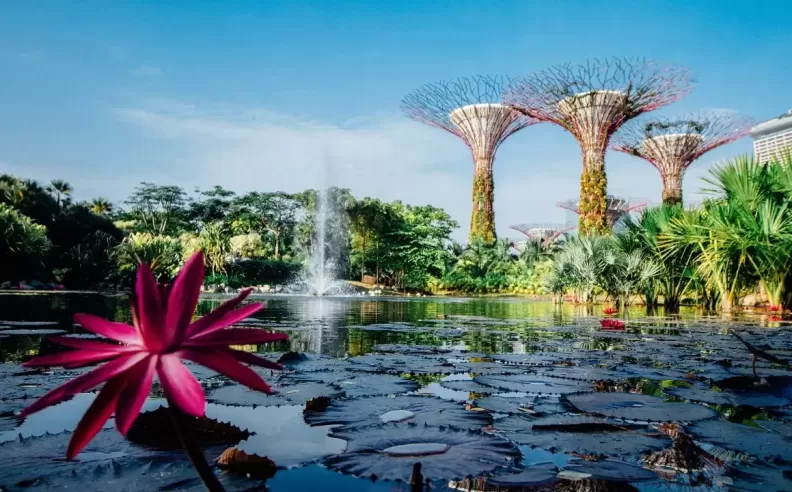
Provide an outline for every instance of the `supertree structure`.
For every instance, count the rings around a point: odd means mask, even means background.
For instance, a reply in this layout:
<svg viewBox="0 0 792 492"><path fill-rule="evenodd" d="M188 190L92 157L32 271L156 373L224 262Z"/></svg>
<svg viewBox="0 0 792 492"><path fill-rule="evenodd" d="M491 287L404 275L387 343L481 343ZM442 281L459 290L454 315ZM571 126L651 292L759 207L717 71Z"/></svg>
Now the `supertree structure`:
<svg viewBox="0 0 792 492"><path fill-rule="evenodd" d="M561 235L574 229L576 227L563 224L546 224L528 223L526 224L520 224L511 226L510 228L520 232L530 239L533 240L540 240L542 244L548 246L554 242Z"/></svg>
<svg viewBox="0 0 792 492"><path fill-rule="evenodd" d="M605 217L607 228L611 229L628 213L645 208L646 202L633 203L627 198L616 197L611 195L606 195L604 200L606 205L605 210ZM557 203L558 207L571 211L582 216L581 204L580 200L573 199Z"/></svg>
<svg viewBox="0 0 792 492"><path fill-rule="evenodd" d="M578 65L559 65L519 80L508 87L504 94L504 102L531 118L554 123L566 129L576 138L581 148L583 164L581 179L579 231L583 234L595 234L608 232L607 206L607 181L605 169L605 154L611 138L621 125L640 114L657 109L686 95L692 87L688 71L677 67L660 67L656 63L640 59L611 58L602 61L594 60Z"/></svg>
<svg viewBox="0 0 792 492"><path fill-rule="evenodd" d="M674 117L644 121L634 121L624 126L615 136L613 149L642 158L654 166L660 173L663 186L662 198L665 205L682 204L682 181L684 173L693 162L707 152L749 134L753 121L747 118L728 113L708 112L701 112Z"/></svg>
<svg viewBox="0 0 792 492"><path fill-rule="evenodd" d="M510 82L508 78L493 76L476 76L428 84L407 95L402 101L402 109L409 118L447 131L462 139L471 150L474 162L474 173L472 199L473 205L471 217L469 238L471 242L478 238L488 243L495 242L493 165L497 149L510 135L536 122L510 107L499 102L503 90Z"/></svg>

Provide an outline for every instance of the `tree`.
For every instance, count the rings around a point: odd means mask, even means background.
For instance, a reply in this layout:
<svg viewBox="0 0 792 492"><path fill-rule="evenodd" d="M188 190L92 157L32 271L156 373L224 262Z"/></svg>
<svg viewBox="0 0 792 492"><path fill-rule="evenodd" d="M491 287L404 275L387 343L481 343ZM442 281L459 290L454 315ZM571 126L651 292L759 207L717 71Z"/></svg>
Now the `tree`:
<svg viewBox="0 0 792 492"><path fill-rule="evenodd" d="M144 263L148 264L158 281L167 282L177 273L182 263L182 244L178 238L147 233L131 233L116 249L116 262L121 272L127 274L130 283L138 265Z"/></svg>
<svg viewBox="0 0 792 492"><path fill-rule="evenodd" d="M3 175L5 176L0 177L0 192L5 199L10 203L15 206L24 199L27 191L27 185L21 180L11 176Z"/></svg>
<svg viewBox="0 0 792 492"><path fill-rule="evenodd" d="M229 218L236 195L233 191L228 190L220 186L216 185L212 189L205 191L195 190L198 194L199 198L190 202L189 208L187 213L190 221L197 225L219 221L225 221Z"/></svg>
<svg viewBox="0 0 792 492"><path fill-rule="evenodd" d="M98 215L106 216L110 214L113 210L113 205L109 201L109 200L103 197L97 197L92 199L90 203L90 210L94 213Z"/></svg>
<svg viewBox="0 0 792 492"><path fill-rule="evenodd" d="M360 252L360 262L361 278L366 275L368 258L367 254L372 247L375 252L375 279L378 284L380 273L380 260L381 246L387 239L387 235L398 228L397 222L403 218L393 208L377 199L367 197L354 203L350 208L349 213L351 229L353 234L353 251L358 248Z"/></svg>
<svg viewBox="0 0 792 492"><path fill-rule="evenodd" d="M163 186L143 181L135 190L126 202L131 208L129 214L137 222L141 232L145 232L155 235L161 235L174 232L182 226L186 214L184 209L186 201L186 194L183 189L177 186Z"/></svg>
<svg viewBox="0 0 792 492"><path fill-rule="evenodd" d="M52 181L47 189L54 196L59 211L62 209L63 205L67 204L73 191L72 186L64 180L57 179Z"/></svg>
<svg viewBox="0 0 792 492"><path fill-rule="evenodd" d="M251 192L239 198L235 203L239 210L238 215L245 220L254 225L256 229L267 234L273 243L274 255L275 259L280 260L285 236L293 230L296 224L296 219L299 203L293 196L282 192L269 193Z"/></svg>

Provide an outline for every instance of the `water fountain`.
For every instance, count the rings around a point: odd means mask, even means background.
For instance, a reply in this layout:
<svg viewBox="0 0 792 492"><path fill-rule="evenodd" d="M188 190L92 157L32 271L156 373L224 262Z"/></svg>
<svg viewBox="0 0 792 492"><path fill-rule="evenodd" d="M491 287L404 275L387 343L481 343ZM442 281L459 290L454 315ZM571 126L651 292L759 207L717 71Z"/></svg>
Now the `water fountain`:
<svg viewBox="0 0 792 492"><path fill-rule="evenodd" d="M338 279L338 269L334 253L338 253L338 246L334 231L328 229L328 223L333 223L333 219L338 218L338 214L343 213L339 208L335 200L332 200L330 189L320 189L318 193L314 221L314 233L311 244L310 256L306 265L303 280L308 294L318 296L342 293L347 289L346 283Z"/></svg>

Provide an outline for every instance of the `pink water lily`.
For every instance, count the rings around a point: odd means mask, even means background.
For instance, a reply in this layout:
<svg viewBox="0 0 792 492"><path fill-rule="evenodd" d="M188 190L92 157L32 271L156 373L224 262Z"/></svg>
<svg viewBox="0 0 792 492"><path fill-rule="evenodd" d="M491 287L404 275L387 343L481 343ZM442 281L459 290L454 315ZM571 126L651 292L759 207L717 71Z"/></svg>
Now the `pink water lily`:
<svg viewBox="0 0 792 492"><path fill-rule="evenodd" d="M251 291L246 290L199 319L192 320L198 301L204 277L204 256L199 252L189 259L170 287L163 287L157 284L149 267L143 263L138 269L132 309L132 325L110 321L88 314L76 314L74 320L84 328L118 343L112 343L65 337L51 337L54 342L77 350L37 357L23 364L27 367L54 367L77 368L101 362L106 363L51 391L22 411L22 418L105 383L102 389L76 428L67 449L66 458L74 458L101 429L114 412L117 430L126 435L148 396L156 373L169 403L188 416L204 416L206 403L202 387L182 361L186 359L207 367L255 390L268 393L272 390L261 377L243 363L274 369L281 369L280 365L246 352L233 349L230 345L267 343L287 339L286 335L256 329L228 327L252 315L264 306L259 302L236 309Z"/></svg>

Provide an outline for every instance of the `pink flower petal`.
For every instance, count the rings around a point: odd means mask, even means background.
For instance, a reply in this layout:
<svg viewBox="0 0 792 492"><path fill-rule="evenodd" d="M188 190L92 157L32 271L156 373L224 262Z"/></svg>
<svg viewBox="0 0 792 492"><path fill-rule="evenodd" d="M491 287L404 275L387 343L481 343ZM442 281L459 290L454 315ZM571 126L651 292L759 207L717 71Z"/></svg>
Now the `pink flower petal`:
<svg viewBox="0 0 792 492"><path fill-rule="evenodd" d="M258 356L252 353L242 351L229 348L219 347L216 349L227 353L239 361L251 365L277 370L283 370L283 366L277 363Z"/></svg>
<svg viewBox="0 0 792 492"><path fill-rule="evenodd" d="M167 302L167 310L164 328L169 345L180 343L185 335L197 306L204 277L204 256L200 250L189 259L180 272L172 285Z"/></svg>
<svg viewBox="0 0 792 492"><path fill-rule="evenodd" d="M148 356L147 352L136 352L129 354L124 354L115 359L52 390L22 411L20 415L24 418L36 412L65 400L78 393L90 390L111 378L123 372Z"/></svg>
<svg viewBox="0 0 792 492"><path fill-rule="evenodd" d="M253 389L267 393L271 393L270 387L259 375L249 368L239 362L232 356L224 352L210 349L187 349L176 353L180 357L185 358L209 368L227 377Z"/></svg>
<svg viewBox="0 0 792 492"><path fill-rule="evenodd" d="M116 424L117 428L122 435L126 436L150 392L157 363L159 356L153 355L135 365L123 374L126 384L119 397L116 412Z"/></svg>
<svg viewBox="0 0 792 492"><path fill-rule="evenodd" d="M208 336L232 325L249 317L263 307L263 303L256 303L254 304L250 304L237 310L231 311L215 321L211 326L209 326L202 331L189 338L198 338Z"/></svg>
<svg viewBox="0 0 792 492"><path fill-rule="evenodd" d="M142 341L134 327L122 323L112 322L89 314L79 313L74 316L74 321L85 329L94 333L122 343L134 345L142 345Z"/></svg>
<svg viewBox="0 0 792 492"><path fill-rule="evenodd" d="M122 354L116 351L91 351L77 350L72 351L37 357L22 364L23 367L29 367L33 368L40 367L56 367L60 366L72 368L80 367L115 358Z"/></svg>
<svg viewBox="0 0 792 492"><path fill-rule="evenodd" d="M181 361L177 355L173 354L161 355L157 368L157 372L165 394L170 404L174 405L183 412L189 415L199 417L204 415L206 403L202 387Z"/></svg>
<svg viewBox="0 0 792 492"><path fill-rule="evenodd" d="M100 341L90 340L65 336L52 336L48 338L51 342L68 347L91 351L96 351L103 352L107 351L124 352L138 351L142 347L138 346L121 345L110 343L105 343Z"/></svg>
<svg viewBox="0 0 792 492"><path fill-rule="evenodd" d="M186 335L189 337L196 335L213 326L227 314L237 307L253 290L249 288L241 291L237 297L229 300L222 304L217 308L194 322L189 326ZM223 327L228 326L223 324Z"/></svg>
<svg viewBox="0 0 792 492"><path fill-rule="evenodd" d="M73 434L68 445L66 453L66 458L71 460L76 457L102 428L115 409L118 398L121 391L124 387L124 380L123 376L118 376L109 380L95 399L80 421Z"/></svg>
<svg viewBox="0 0 792 492"><path fill-rule="evenodd" d="M148 265L143 263L138 268L135 290L136 294L135 301L138 328L142 336L144 345L152 351L158 351L164 349L167 341L164 336L163 326L164 318L164 304L158 286Z"/></svg>
<svg viewBox="0 0 792 492"><path fill-rule="evenodd" d="M182 347L221 346L252 344L262 344L289 339L286 334L278 333L272 333L262 329L250 328L230 328L218 331L208 336L202 336L189 339L182 344Z"/></svg>

